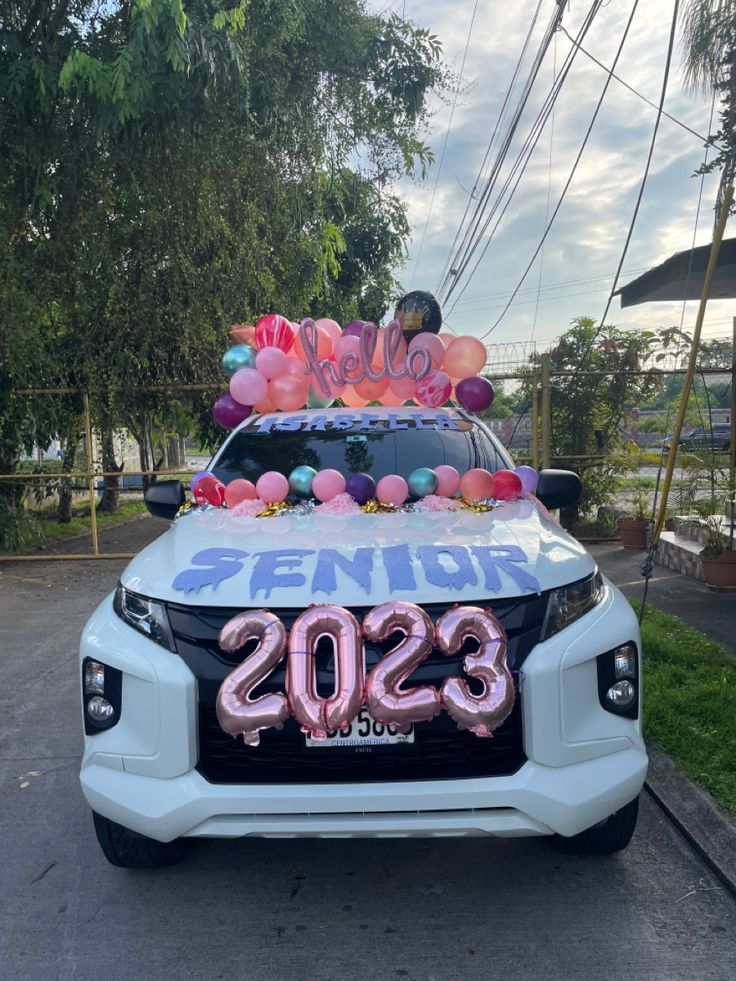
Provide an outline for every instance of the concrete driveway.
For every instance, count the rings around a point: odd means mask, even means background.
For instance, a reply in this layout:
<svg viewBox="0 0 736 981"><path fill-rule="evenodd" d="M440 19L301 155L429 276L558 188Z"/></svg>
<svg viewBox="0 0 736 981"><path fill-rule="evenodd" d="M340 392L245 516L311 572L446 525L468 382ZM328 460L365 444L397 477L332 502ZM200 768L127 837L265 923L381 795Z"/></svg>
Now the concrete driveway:
<svg viewBox="0 0 736 981"><path fill-rule="evenodd" d="M0 875L0 977L13 981L29 979L246 979L250 981L387 981L559 979L729 980L736 976L736 903L645 794L636 838L625 853L606 859L562 857L544 840L237 841L200 843L186 864L153 873L132 873L109 867L99 851L77 779L81 742L78 707L76 646L81 627L97 601L112 588L124 562L10 563L0 566L0 777L2 808ZM130 532L134 538L150 537L158 528L143 520Z"/></svg>

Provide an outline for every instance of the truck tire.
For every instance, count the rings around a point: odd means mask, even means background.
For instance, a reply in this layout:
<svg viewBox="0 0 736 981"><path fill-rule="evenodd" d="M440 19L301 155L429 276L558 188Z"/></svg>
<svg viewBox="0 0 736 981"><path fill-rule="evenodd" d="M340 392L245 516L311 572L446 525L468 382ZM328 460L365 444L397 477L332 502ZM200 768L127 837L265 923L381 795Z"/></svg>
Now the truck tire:
<svg viewBox="0 0 736 981"><path fill-rule="evenodd" d="M178 839L171 842L163 843L136 833L112 821L93 811L94 828L98 842L106 858L113 866L131 869L149 869L169 866L177 863L183 859L189 849L189 842L184 839Z"/></svg>
<svg viewBox="0 0 736 981"><path fill-rule="evenodd" d="M555 836L554 841L555 847L560 851L567 854L611 854L626 848L632 837L636 826L639 806L639 796L604 821L572 837Z"/></svg>

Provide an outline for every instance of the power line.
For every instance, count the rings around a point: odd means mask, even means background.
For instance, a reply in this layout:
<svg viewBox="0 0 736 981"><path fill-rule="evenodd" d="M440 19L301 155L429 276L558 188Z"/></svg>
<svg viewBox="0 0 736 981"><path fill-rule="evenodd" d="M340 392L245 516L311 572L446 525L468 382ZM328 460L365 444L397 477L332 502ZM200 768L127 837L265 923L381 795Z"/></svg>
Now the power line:
<svg viewBox="0 0 736 981"><path fill-rule="evenodd" d="M600 280L609 278L608 273L599 275L547 283L542 289L547 290L579 285L596 282ZM509 290L486 294L471 296L457 302L458 307L486 300L505 299L509 296ZM626 270L627 275L631 275L645 271L649 268L647 265L640 267L632 267ZM522 295L536 292L537 288L533 286L520 289L517 295Z"/></svg>
<svg viewBox="0 0 736 981"><path fill-rule="evenodd" d="M504 310L491 328L481 339L485 339L498 325L513 302L519 289L523 284L552 227L574 177L606 95L612 79L612 72L619 60L640 0L634 0L624 31L614 58L612 69L608 74L602 91L574 162L556 206L543 234L541 239ZM484 249L473 272L474 273L483 257ZM657 125L661 117L657 116Z"/></svg>
<svg viewBox="0 0 736 981"><path fill-rule="evenodd" d="M552 174L555 114L553 105L551 115L548 166L547 193L544 224L546 224L549 218L551 199ZM536 326L537 322L542 284L544 264L544 247L540 255L539 272L535 307L531 330L531 340L534 341ZM553 84L556 74L557 52L557 39L555 35L553 54L552 76ZM560 28L563 29L563 25L559 24Z"/></svg>
<svg viewBox="0 0 736 981"><path fill-rule="evenodd" d="M487 207L489 199L521 119L545 55L563 15L563 3L558 0L558 5L545 31L538 50L534 58L518 101L489 174L485 179L485 184L480 196L477 200L470 220L463 234L462 229L469 210L469 201L445 267L446 271L439 287L439 292L444 295L444 300L449 299L465 264L469 250L473 249L474 238L479 224ZM479 184L501 117L499 118L481 166L475 188ZM455 252L455 245L462 232L462 241ZM591 9L597 8L598 3L594 2Z"/></svg>
<svg viewBox="0 0 736 981"><path fill-rule="evenodd" d="M540 11L542 0L538 0L537 6L535 10L518 59L508 87L498 116L485 151L483 159L471 192L467 200L464 212L457 230L435 292L439 295L449 270L452 256L470 207L470 202L475 199L475 194L481 179L498 131L504 117L524 59Z"/></svg>
<svg viewBox="0 0 736 981"><path fill-rule="evenodd" d="M461 291L456 302L462 297L485 254L518 187L528 164L577 54L577 48L572 47L568 54L553 87L544 102L488 215L484 218L487 200L483 202L482 208L477 209L470 238L466 237L468 244L454 271L455 275L444 299L448 299L459 284L461 277L469 265L498 209L503 201L501 213L485 243L480 256ZM583 38L589 29L600 6L600 0L591 6L581 27L578 32L578 39ZM504 197L507 193L515 176L516 177L513 187L504 202ZM489 195L491 187L487 188Z"/></svg>
<svg viewBox="0 0 736 981"><path fill-rule="evenodd" d="M456 87L447 128L444 139L428 210L410 283L410 289L413 284L417 269L418 269L423 249L428 226L432 212L438 185L444 161L448 141L452 126L455 111L464 74L466 60L472 35L479 0L475 0L462 59L457 86Z"/></svg>

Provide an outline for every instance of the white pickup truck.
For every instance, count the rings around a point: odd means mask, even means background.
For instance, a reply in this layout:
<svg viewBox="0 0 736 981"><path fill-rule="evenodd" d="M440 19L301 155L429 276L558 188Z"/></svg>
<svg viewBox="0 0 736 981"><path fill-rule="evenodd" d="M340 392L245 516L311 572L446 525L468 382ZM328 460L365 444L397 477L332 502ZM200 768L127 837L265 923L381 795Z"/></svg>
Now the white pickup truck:
<svg viewBox="0 0 736 981"><path fill-rule="evenodd" d="M113 864L126 867L164 866L181 858L191 840L200 837L550 836L566 851L613 852L629 844L648 763L641 731L640 633L631 607L580 546L546 512L578 498L581 486L575 474L550 470L540 474L537 499L502 502L492 510L418 513L404 507L390 513L326 514L301 506L272 517L244 517L225 508L195 507L181 514L163 534L129 563L116 590L94 612L81 638L81 687L85 739L81 781L102 850ZM335 604L362 620L370 610L397 597L422 607L434 622L455 605L490 608L507 633L507 662L515 689L514 707L489 739L460 729L445 711L403 733L370 717L364 705L351 723L325 739L311 738L294 719L262 732L258 746L232 737L219 725L215 704L222 683L248 652L227 652L217 643L223 626L243 610L268 608L288 629L312 604ZM482 422L456 409L329 409L249 419L226 438L209 467L223 482L276 470L287 475L298 464L380 476L449 463L461 473L478 466L492 472L513 467L506 453ZM464 677L464 649L452 657L434 648L412 675L410 683L441 686L447 677ZM161 481L146 494L151 512L173 520L185 498L179 482ZM328 695L335 687L334 648L326 639L314 651L318 692ZM370 671L395 642L364 642L365 671ZM288 682L282 661L255 693L283 692Z"/></svg>

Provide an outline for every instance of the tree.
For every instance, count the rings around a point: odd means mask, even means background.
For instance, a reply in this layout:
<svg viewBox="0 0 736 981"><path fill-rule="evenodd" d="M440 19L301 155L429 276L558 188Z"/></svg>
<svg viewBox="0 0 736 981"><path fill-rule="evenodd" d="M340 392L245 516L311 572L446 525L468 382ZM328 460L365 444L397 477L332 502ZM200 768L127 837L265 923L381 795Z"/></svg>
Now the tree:
<svg viewBox="0 0 736 981"><path fill-rule="evenodd" d="M310 312L379 316L397 289L391 270L401 261L409 231L404 207L390 191L392 178L403 171L423 170L431 156L418 135L425 121L428 91L445 83L436 38L398 17L368 14L360 0L250 0L134 0L102 4L88 0L0 0L0 365L0 470L12 468L22 445L45 440L59 429L53 404L33 407L11 397L12 389L33 384L88 386L103 445L109 450L111 430L122 425L148 434L153 423L167 432L177 415L160 399L141 421L136 385L214 380L229 324L278 308L295 318ZM360 174L347 167L359 152L365 166ZM105 469L118 466L107 452Z"/></svg>

